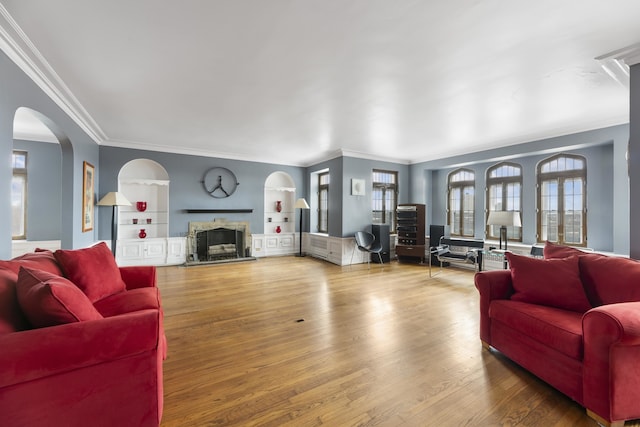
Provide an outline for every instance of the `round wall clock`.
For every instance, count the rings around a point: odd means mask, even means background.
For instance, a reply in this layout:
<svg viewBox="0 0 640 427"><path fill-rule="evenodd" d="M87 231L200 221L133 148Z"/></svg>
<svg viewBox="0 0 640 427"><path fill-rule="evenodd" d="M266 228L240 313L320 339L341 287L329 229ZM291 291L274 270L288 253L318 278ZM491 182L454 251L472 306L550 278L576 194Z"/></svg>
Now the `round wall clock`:
<svg viewBox="0 0 640 427"><path fill-rule="evenodd" d="M202 181L206 192L214 198L225 198L231 196L235 191L239 184L234 173L228 169L223 167L214 167L206 172Z"/></svg>

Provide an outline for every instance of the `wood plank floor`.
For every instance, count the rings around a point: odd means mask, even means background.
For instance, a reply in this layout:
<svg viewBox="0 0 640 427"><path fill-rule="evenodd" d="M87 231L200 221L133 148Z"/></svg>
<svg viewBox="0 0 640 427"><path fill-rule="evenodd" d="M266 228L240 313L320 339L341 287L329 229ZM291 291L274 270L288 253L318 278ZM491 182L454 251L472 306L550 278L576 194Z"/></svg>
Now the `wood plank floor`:
<svg viewBox="0 0 640 427"><path fill-rule="evenodd" d="M192 267L166 267L158 269L169 349L164 366L165 403L162 426L563 426L597 426L585 413L584 409L499 354L482 349L478 336L478 298L471 271L453 268L430 280L425 266L405 264L338 266L312 258L278 257L240 263Z"/></svg>

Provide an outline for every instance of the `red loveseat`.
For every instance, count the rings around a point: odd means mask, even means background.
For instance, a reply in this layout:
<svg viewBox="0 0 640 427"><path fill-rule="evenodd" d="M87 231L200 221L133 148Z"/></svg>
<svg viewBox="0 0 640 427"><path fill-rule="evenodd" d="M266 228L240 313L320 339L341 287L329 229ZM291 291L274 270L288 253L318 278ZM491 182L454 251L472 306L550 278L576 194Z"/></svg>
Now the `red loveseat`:
<svg viewBox="0 0 640 427"><path fill-rule="evenodd" d="M108 247L103 242L88 249L34 252L0 264L0 426L158 426L161 420L163 401L162 366L166 353L166 341L163 330L163 317L154 267L128 267L118 268Z"/></svg>
<svg viewBox="0 0 640 427"><path fill-rule="evenodd" d="M640 418L640 263L634 260L588 253L569 247L547 243L544 249L545 260L507 254L511 270L479 272L475 277L475 284L480 294L480 337L486 349L491 346L586 408L588 415L603 425L622 426L625 420Z"/></svg>

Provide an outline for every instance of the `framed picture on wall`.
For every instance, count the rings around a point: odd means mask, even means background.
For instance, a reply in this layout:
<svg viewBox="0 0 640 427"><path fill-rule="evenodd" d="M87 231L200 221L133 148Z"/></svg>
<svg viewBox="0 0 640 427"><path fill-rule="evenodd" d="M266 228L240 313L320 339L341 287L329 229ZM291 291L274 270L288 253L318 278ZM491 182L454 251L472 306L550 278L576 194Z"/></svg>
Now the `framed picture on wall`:
<svg viewBox="0 0 640 427"><path fill-rule="evenodd" d="M95 170L94 166L84 160L83 165L83 189L82 212L82 232L90 231L93 230L94 224L94 201L95 195L94 190L95 174Z"/></svg>
<svg viewBox="0 0 640 427"><path fill-rule="evenodd" d="M355 179L351 179L351 195L358 196L363 196L366 194L365 185L365 180L363 179L357 179L353 178Z"/></svg>

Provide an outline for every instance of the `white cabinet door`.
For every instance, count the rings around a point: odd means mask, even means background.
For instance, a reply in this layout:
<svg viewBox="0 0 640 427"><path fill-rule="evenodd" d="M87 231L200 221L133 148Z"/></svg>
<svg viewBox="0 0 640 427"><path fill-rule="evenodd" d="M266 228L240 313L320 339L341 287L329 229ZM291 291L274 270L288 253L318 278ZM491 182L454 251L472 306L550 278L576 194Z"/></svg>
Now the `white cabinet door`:
<svg viewBox="0 0 640 427"><path fill-rule="evenodd" d="M123 266L140 265L162 265L166 264L167 256L167 239L126 239L117 241L117 249L116 260L118 264Z"/></svg>
<svg viewBox="0 0 640 427"><path fill-rule="evenodd" d="M144 242L144 258L145 262L156 264L166 264L167 244L166 239L151 239Z"/></svg>
<svg viewBox="0 0 640 427"><path fill-rule="evenodd" d="M252 237L252 257L263 257L267 255L265 248L265 236L261 235L253 234Z"/></svg>
<svg viewBox="0 0 640 427"><path fill-rule="evenodd" d="M178 264L183 264L186 260L186 242L185 238L167 238L167 264L173 265Z"/></svg>
<svg viewBox="0 0 640 427"><path fill-rule="evenodd" d="M144 249L144 245L142 241L117 240L117 260L119 264L126 264L130 265L133 263L141 261L143 259Z"/></svg>

